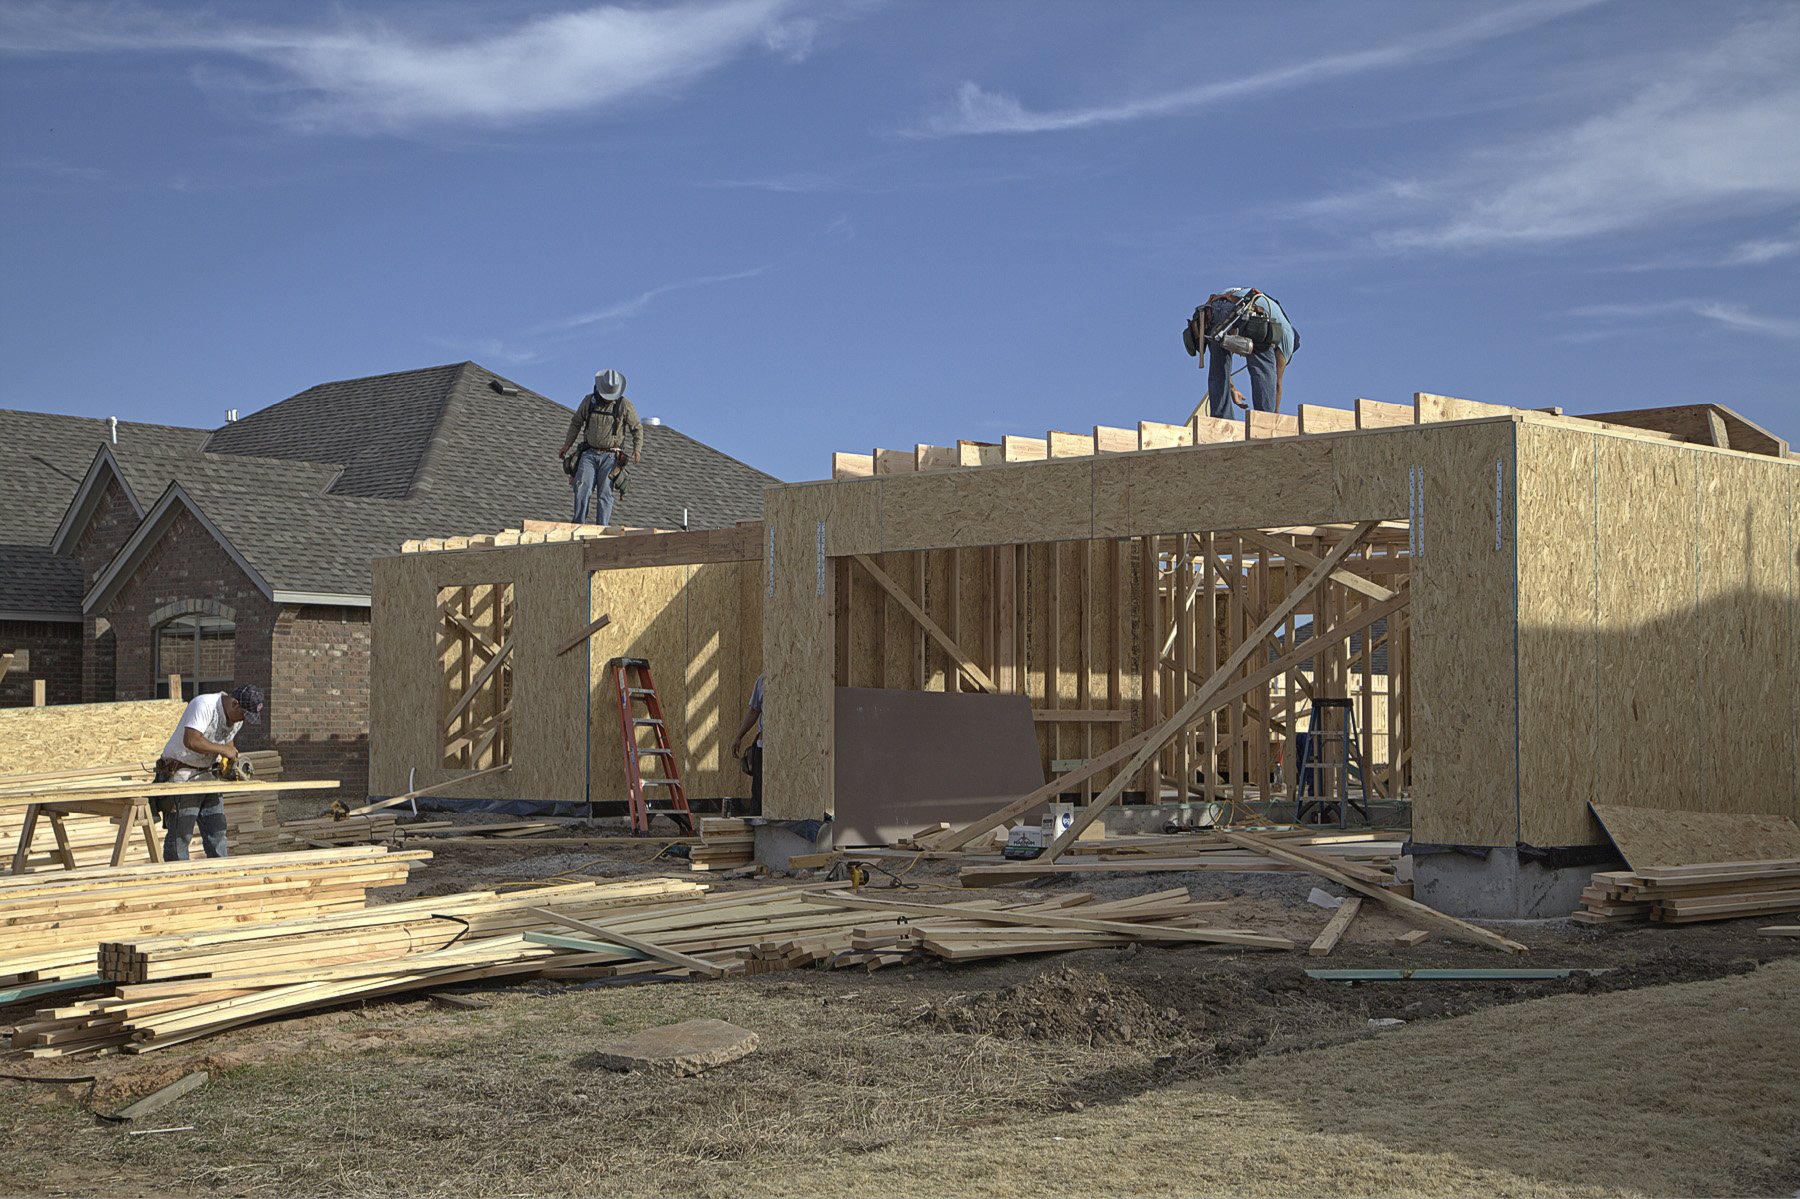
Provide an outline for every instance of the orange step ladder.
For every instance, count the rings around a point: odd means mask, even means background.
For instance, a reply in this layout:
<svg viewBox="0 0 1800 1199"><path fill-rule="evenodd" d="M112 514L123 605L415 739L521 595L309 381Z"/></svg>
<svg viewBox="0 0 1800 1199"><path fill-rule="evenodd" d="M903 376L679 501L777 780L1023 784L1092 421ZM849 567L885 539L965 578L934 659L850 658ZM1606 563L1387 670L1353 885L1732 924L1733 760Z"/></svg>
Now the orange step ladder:
<svg viewBox="0 0 1800 1199"><path fill-rule="evenodd" d="M619 698L620 725L627 773L632 830L636 834L648 834L655 815L669 816L685 835L692 835L693 825L683 783L648 660L636 658L615 658L610 661ZM654 745L640 745L639 730L651 729ZM645 773L645 762L659 765L655 773ZM652 797L651 788L667 788L666 794Z"/></svg>

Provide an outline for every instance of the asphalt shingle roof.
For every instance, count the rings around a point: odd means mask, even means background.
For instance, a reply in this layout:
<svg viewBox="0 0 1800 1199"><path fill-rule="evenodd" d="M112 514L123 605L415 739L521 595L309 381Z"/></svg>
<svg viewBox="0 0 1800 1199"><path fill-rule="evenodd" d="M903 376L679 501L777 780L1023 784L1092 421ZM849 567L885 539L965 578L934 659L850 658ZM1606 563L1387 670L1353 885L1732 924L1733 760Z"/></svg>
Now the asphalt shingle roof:
<svg viewBox="0 0 1800 1199"><path fill-rule="evenodd" d="M107 420L0 409L0 610L80 614L81 574L73 561L52 556L47 548L99 447L110 442ZM118 423L118 448L143 447L161 451L196 449L207 438L206 430L123 421Z"/></svg>
<svg viewBox="0 0 1800 1199"><path fill-rule="evenodd" d="M396 552L405 539L493 533L526 519L567 520L572 494L556 457L574 411L469 362L321 385L212 431L121 423L119 443L108 448L146 512L176 482L274 590L367 596L371 558ZM30 470L0 477L0 519L21 531L16 545L0 544L0 608L80 611L79 571L51 557L46 548L108 431L105 421L0 411L0 469L14 460L14 447L43 446ZM645 426L644 461L631 468L613 520L623 524L679 528L685 508L689 528L719 527L762 516L762 489L779 481L666 425Z"/></svg>

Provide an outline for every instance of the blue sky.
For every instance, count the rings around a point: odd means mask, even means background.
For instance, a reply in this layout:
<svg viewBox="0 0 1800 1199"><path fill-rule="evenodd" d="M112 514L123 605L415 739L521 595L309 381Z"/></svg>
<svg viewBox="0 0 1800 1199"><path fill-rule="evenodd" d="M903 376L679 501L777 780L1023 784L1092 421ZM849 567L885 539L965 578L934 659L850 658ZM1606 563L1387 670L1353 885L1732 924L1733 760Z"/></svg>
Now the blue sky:
<svg viewBox="0 0 1800 1199"><path fill-rule="evenodd" d="M571 404L601 366L622 369L642 410L789 480L826 475L830 452L1185 419L1204 383L1178 342L1182 320L1211 290L1255 285L1281 300L1302 334L1283 405L1407 399L1416 390L1577 412L1713 400L1800 441L1800 4L1626 2L1216 4L1125 0L698 0L684 4L0 2L0 406L204 425L325 381L470 359Z"/></svg>

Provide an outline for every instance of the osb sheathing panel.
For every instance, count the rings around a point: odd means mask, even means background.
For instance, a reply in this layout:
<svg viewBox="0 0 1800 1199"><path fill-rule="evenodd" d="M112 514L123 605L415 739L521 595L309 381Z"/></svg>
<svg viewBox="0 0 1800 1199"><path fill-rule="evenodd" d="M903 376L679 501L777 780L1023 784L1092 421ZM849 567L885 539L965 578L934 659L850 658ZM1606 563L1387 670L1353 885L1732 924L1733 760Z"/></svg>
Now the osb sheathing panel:
<svg viewBox="0 0 1800 1199"><path fill-rule="evenodd" d="M880 481L882 547L886 549L935 548L1082 539L1092 536L1093 461L1085 459L888 477Z"/></svg>
<svg viewBox="0 0 1800 1199"><path fill-rule="evenodd" d="M1794 495L1800 469L1781 461L1627 436L1526 425L1522 431L1520 697L1521 839L1539 845L1596 843L1603 837L1587 803L1708 812L1800 814L1800 783L1795 762L1797 593ZM1581 480L1586 471L1590 520L1583 533ZM1588 581L1580 579L1582 561L1592 568Z"/></svg>
<svg viewBox="0 0 1800 1199"><path fill-rule="evenodd" d="M1701 728L1713 722L1702 710L1698 684L1699 627L1693 616L1697 597L1697 456L1684 449L1599 437L1596 448L1598 595L1598 655L1599 701L1595 723L1598 799L1611 799L1615 780L1624 781L1658 807L1697 811L1704 803L1695 757L1701 746Z"/></svg>
<svg viewBox="0 0 1800 1199"><path fill-rule="evenodd" d="M831 520L838 488L831 485L771 489L765 496L765 520L773 541L765 584L764 657L764 815L784 819L818 818L831 809L834 687L833 603L837 571L819 556L818 523L827 520L826 549L832 553L834 532L845 554L878 549L879 525L875 489L894 481L892 476L876 484L844 485L843 507L848 515Z"/></svg>
<svg viewBox="0 0 1800 1199"><path fill-rule="evenodd" d="M0 709L0 775L41 772L99 765L144 764L147 773L161 752L186 706L181 700L151 700Z"/></svg>
<svg viewBox="0 0 1800 1199"><path fill-rule="evenodd" d="M1522 839L1539 846L1589 842L1586 811L1596 793L1597 771L1595 729L1600 699L1595 485L1598 437L1526 425L1520 427L1517 511L1519 570L1519 730Z"/></svg>
<svg viewBox="0 0 1800 1199"><path fill-rule="evenodd" d="M1514 679L1514 549L1510 515L1515 424L1504 422L1461 426L1445 435L1392 441L1396 449L1413 451L1388 464L1370 464L1382 477L1418 478L1414 558L1411 572L1414 834L1420 841L1498 846L1514 844L1517 829ZM1505 486L1496 492L1497 463Z"/></svg>
<svg viewBox="0 0 1800 1199"><path fill-rule="evenodd" d="M1218 444L1094 460L1093 535L1099 537L1173 533L1311 523L1339 518L1332 458L1344 438L1322 437L1265 444Z"/></svg>
<svg viewBox="0 0 1800 1199"><path fill-rule="evenodd" d="M375 560L370 701L371 743L370 788L375 795L405 792L414 767L413 787L451 781L466 772L442 766L441 673L437 657L438 591L443 588L510 582L514 586L512 769L443 793L456 798L585 802L587 798L587 661L580 649L559 657L555 650L593 618L581 543L392 556Z"/></svg>
<svg viewBox="0 0 1800 1199"><path fill-rule="evenodd" d="M689 799L748 795L750 782L727 752L761 666L761 597L746 581L761 579L759 562L596 570L592 579L594 612L610 614L612 623L589 639L589 658L592 681L591 800L624 801L627 790L620 708L610 660L620 657L647 658ZM640 745L652 745L648 735L640 735Z"/></svg>

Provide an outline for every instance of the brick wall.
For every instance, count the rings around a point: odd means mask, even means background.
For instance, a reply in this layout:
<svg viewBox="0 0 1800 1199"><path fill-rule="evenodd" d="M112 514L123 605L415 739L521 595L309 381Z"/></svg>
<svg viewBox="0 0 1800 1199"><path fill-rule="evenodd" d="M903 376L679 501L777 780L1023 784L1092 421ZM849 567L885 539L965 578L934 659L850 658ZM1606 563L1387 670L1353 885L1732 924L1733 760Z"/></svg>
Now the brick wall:
<svg viewBox="0 0 1800 1199"><path fill-rule="evenodd" d="M275 621L271 650L274 686L271 692L270 735L296 774L303 770L313 777L336 777L344 783L342 794L353 802L368 793L368 697L370 654L370 610L364 607L283 606Z"/></svg>
<svg viewBox="0 0 1800 1199"><path fill-rule="evenodd" d="M110 480L102 493L101 499L86 527L82 529L73 546L72 555L81 567L84 593L94 583L136 528L140 520L117 480ZM84 620L80 661L80 702L108 702L118 698L116 670L116 637L109 619L89 614Z"/></svg>
<svg viewBox="0 0 1800 1199"><path fill-rule="evenodd" d="M35 679L45 679L47 702L51 704L77 703L82 699L82 624L71 622L0 621L0 654L22 651L28 656L28 665L16 667L0 680L0 707L26 706L32 704Z"/></svg>
<svg viewBox="0 0 1800 1199"><path fill-rule="evenodd" d="M154 699L156 684L153 620L171 605L209 601L236 622L236 683L256 683L269 694L272 709L279 701L271 686L270 645L278 609L191 514L183 511L150 551L104 612L95 614L109 623L114 640L114 678L110 700ZM270 725L248 726L239 734L239 744L247 749L271 748Z"/></svg>

